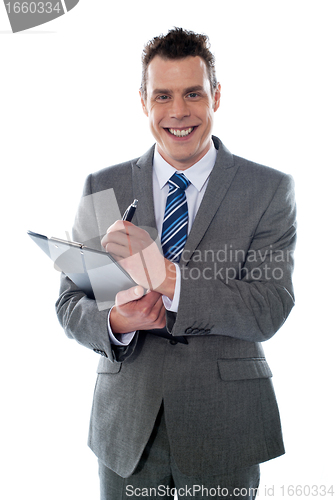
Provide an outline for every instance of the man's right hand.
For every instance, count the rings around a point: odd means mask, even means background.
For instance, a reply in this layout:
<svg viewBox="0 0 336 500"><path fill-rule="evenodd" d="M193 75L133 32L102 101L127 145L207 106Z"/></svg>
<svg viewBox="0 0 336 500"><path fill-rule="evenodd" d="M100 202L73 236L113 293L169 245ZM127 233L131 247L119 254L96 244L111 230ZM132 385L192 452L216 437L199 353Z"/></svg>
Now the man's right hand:
<svg viewBox="0 0 336 500"><path fill-rule="evenodd" d="M145 293L144 289L140 286L136 286L127 290L119 292L116 296L115 306L112 309L110 315L110 323L113 333L118 334L127 333L138 330L148 330L153 329L162 328L166 325L165 308L162 301L162 296L159 292L151 291Z"/></svg>

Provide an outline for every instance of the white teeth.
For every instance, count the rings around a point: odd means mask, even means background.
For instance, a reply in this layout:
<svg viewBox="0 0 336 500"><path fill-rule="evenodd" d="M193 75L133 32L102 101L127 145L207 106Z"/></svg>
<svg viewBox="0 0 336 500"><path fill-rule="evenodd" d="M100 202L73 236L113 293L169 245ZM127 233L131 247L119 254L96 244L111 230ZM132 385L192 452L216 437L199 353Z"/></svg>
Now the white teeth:
<svg viewBox="0 0 336 500"><path fill-rule="evenodd" d="M174 129L168 129L170 133L178 137L184 137L190 134L194 129L194 127L190 127L190 128L182 130Z"/></svg>

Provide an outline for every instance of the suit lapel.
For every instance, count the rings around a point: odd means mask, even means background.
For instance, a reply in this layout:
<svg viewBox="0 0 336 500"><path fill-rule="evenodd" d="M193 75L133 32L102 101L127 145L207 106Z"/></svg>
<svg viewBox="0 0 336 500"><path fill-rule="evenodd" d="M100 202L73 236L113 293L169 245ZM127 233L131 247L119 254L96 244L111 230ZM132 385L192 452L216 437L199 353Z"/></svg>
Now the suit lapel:
<svg viewBox="0 0 336 500"><path fill-rule="evenodd" d="M216 162L214 167L210 175L207 188L192 227L185 246L185 255L181 260L186 264L191 258L193 253L202 239L222 202L237 172L237 168L234 163L232 154L228 151L218 138L213 137L215 145L218 150Z"/></svg>
<svg viewBox="0 0 336 500"><path fill-rule="evenodd" d="M132 163L132 170L133 190L134 198L139 199L138 207L137 207L135 220L137 224L147 230L151 235L153 239L157 239L154 233L157 233L154 209L153 190L153 176L152 172L153 168L154 145L144 155L140 157L138 161Z"/></svg>

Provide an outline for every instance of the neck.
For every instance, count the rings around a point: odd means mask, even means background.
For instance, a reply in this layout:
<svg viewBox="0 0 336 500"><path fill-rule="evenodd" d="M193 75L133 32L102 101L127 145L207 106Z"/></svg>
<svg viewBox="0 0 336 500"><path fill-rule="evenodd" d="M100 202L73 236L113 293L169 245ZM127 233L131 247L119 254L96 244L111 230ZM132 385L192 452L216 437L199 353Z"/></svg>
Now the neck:
<svg viewBox="0 0 336 500"><path fill-rule="evenodd" d="M157 150L164 160L173 167L177 170L182 171L184 171L191 167L201 160L209 151L211 146L211 141L210 141L208 146L204 149L200 155L192 159L186 158L182 160L181 160L169 157L171 156L166 155L159 145L157 145Z"/></svg>

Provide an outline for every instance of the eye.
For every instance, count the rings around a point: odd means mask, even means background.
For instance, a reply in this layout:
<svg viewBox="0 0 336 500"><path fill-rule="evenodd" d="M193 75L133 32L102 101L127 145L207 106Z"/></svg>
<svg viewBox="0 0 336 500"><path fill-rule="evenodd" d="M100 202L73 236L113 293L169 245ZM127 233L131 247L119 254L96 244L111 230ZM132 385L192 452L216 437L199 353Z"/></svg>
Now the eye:
<svg viewBox="0 0 336 500"><path fill-rule="evenodd" d="M187 97L194 98L200 97L199 96L199 94L195 92L192 92L188 94Z"/></svg>
<svg viewBox="0 0 336 500"><path fill-rule="evenodd" d="M156 97L156 100L163 101L168 100L169 98L169 96L165 95L160 95Z"/></svg>

